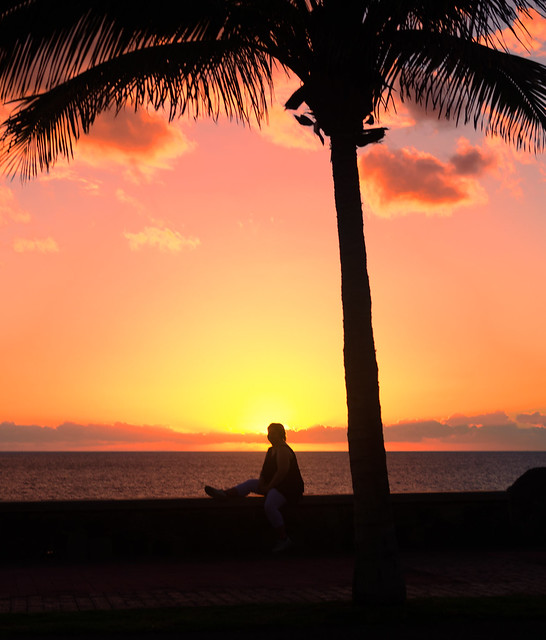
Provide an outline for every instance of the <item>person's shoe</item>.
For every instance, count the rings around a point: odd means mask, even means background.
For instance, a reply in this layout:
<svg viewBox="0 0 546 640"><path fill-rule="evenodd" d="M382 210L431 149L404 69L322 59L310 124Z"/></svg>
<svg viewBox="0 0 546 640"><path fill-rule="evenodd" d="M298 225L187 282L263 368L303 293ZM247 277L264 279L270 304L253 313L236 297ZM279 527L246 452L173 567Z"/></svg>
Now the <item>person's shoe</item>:
<svg viewBox="0 0 546 640"><path fill-rule="evenodd" d="M205 492L211 497L217 500L227 500L228 496L224 490L219 489L206 485L204 488Z"/></svg>
<svg viewBox="0 0 546 640"><path fill-rule="evenodd" d="M276 544L271 551L274 553L280 553L284 552L288 550L294 546L294 544L290 538L286 537L278 540Z"/></svg>

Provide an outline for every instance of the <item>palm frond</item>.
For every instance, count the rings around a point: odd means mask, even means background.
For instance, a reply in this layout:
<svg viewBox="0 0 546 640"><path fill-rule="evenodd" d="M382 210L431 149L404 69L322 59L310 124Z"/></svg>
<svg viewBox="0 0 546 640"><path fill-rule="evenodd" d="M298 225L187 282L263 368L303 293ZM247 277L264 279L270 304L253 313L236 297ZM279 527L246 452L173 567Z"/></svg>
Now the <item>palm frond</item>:
<svg viewBox="0 0 546 640"><path fill-rule="evenodd" d="M158 0L152 5L146 0L0 0L0 98L20 101L20 107L5 124L3 139L9 144L10 168L24 165L27 176L51 165L59 154L71 155L73 144L102 110L147 102L158 108L168 106L172 114L191 113L217 117L221 111L245 121L265 117L268 91L272 89L271 69L275 59L299 76L303 86L288 100L287 108L295 108L306 101L323 132L349 127L357 136L367 116L390 102L397 82L404 98L411 96L445 116L499 134L516 145L542 149L545 141L544 66L503 54L502 29L520 33L532 8L546 16L546 0L281 0L200 0L196 2Z"/></svg>
<svg viewBox="0 0 546 640"><path fill-rule="evenodd" d="M445 35L428 33L425 40L422 32L400 32L390 51L392 65L388 80L393 83L398 79L402 99L412 99L428 108L434 109L442 117L459 122L469 123L489 134L496 134L519 148L541 151L546 147L546 67L530 59L523 58L476 43Z"/></svg>
<svg viewBox="0 0 546 640"><path fill-rule="evenodd" d="M526 32L523 24L524 18L530 15L530 11L534 9L540 14L546 14L546 2L542 0L421 0L417 2L402 3L408 8L408 20L405 26L409 29L420 29L426 32L433 32L453 35L465 39L483 43L496 48L504 48L501 32L506 29L510 30L518 39Z"/></svg>
<svg viewBox="0 0 546 640"><path fill-rule="evenodd" d="M0 3L0 99L28 95L49 89L94 66L132 51L152 46L184 42L225 40L240 32L237 16L239 4L233 0L200 0L196 2L174 2L167 0L157 0L153 3L142 0L25 0Z"/></svg>
<svg viewBox="0 0 546 640"><path fill-rule="evenodd" d="M155 109L168 109L170 119L186 114L196 118L205 115L216 119L223 113L229 117L247 122L253 119L259 122L266 116L272 81L271 57L245 45L231 41L228 46L226 42L169 44L131 52L96 66L44 93L21 100L18 108L3 125L1 140L4 146L2 165L8 174L20 173L23 178L28 178L43 170L48 170L59 156L72 157L74 144L83 133L87 133L98 115L108 109L119 110L128 105L137 108L149 104Z"/></svg>

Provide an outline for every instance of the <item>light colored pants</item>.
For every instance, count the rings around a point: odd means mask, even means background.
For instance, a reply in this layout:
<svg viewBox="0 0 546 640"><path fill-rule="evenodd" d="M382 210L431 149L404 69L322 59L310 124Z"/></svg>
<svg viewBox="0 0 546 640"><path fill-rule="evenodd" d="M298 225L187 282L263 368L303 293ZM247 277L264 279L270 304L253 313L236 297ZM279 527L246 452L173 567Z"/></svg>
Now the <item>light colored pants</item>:
<svg viewBox="0 0 546 640"><path fill-rule="evenodd" d="M280 510L286 503L286 499L276 488L270 489L265 497L264 510L267 518L272 526L276 529L284 526L284 520ZM249 479L235 487L239 496L244 497L251 493L259 493L258 487L259 485L259 479Z"/></svg>

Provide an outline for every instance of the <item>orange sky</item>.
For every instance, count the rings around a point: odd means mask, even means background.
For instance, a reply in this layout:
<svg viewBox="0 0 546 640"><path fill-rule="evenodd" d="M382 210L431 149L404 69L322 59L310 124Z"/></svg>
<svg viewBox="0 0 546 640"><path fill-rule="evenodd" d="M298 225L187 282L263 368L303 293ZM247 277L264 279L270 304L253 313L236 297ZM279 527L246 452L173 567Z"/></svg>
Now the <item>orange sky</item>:
<svg viewBox="0 0 546 640"><path fill-rule="evenodd" d="M273 108L268 126L249 130L232 123L182 120L169 126L162 115L122 113L116 120L106 115L76 149L76 159L22 186L18 181L0 183L0 449L235 449L265 447L263 433L270 420L288 425L295 448L346 448L339 262L328 149L279 107ZM544 337L546 263L545 158L513 151L501 142L443 122L412 107L384 117L389 129L387 141L359 153L385 432L388 449L546 449L546 341ZM543 21L532 44L535 57L545 64ZM289 86L282 82L276 91L280 102L288 95Z"/></svg>

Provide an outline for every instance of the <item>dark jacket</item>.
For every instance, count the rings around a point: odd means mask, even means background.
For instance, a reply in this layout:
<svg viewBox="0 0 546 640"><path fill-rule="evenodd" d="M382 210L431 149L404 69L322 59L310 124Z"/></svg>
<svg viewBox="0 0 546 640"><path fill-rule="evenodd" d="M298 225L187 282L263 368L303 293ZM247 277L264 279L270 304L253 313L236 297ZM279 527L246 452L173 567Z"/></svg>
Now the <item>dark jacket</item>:
<svg viewBox="0 0 546 640"><path fill-rule="evenodd" d="M304 492L304 483L299 468L295 453L288 445L284 445L290 450L290 462L288 472L281 482L275 487L290 503L298 500ZM260 476L266 484L273 478L277 470L276 458L273 454L273 447L270 447L267 451Z"/></svg>

